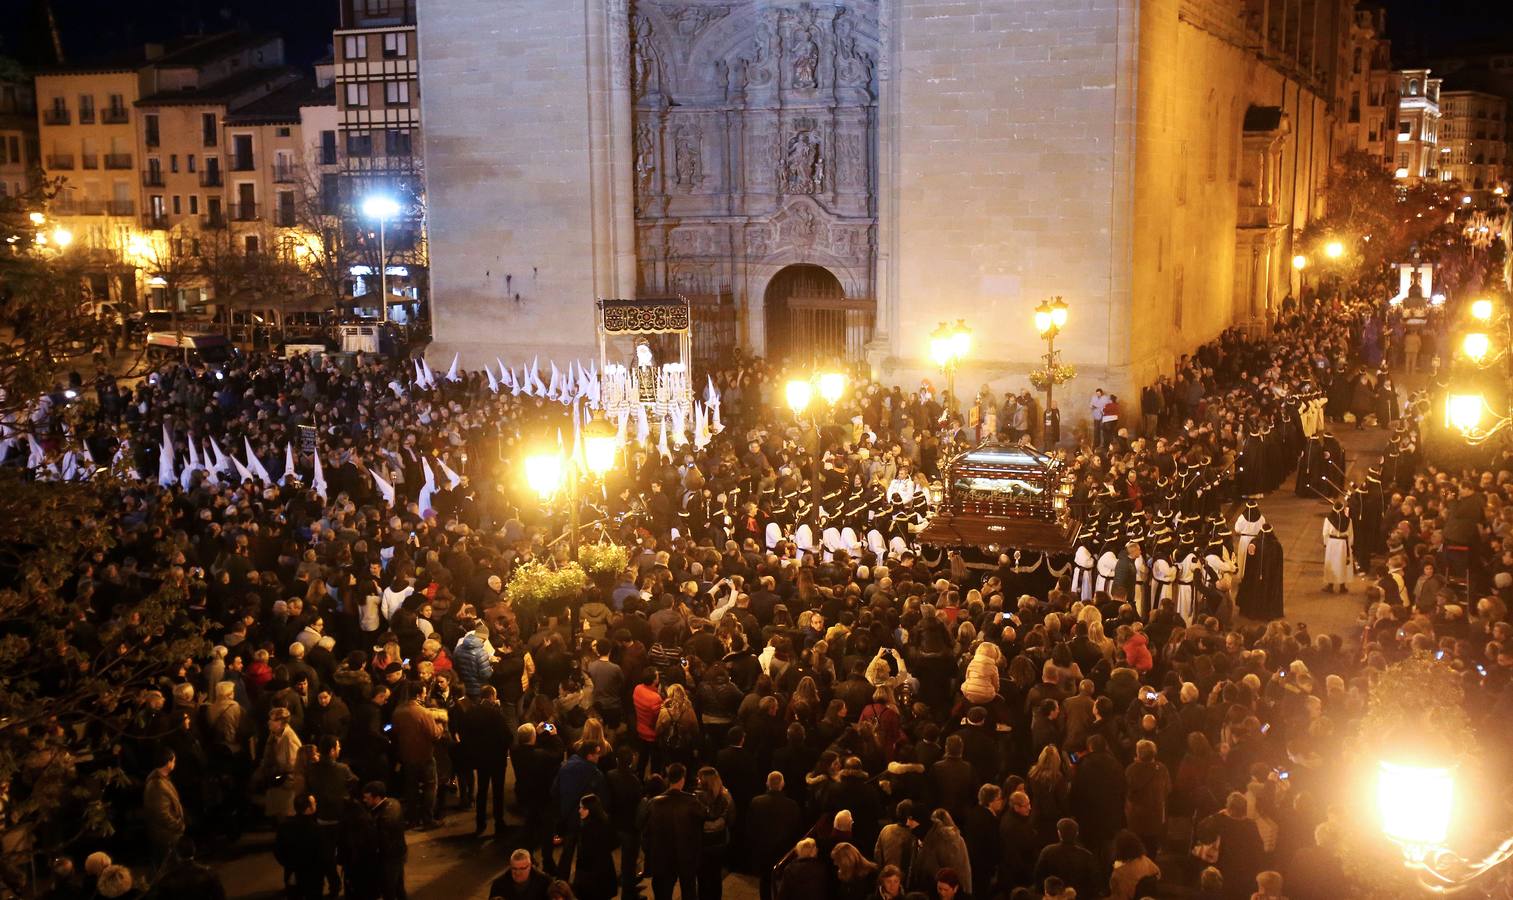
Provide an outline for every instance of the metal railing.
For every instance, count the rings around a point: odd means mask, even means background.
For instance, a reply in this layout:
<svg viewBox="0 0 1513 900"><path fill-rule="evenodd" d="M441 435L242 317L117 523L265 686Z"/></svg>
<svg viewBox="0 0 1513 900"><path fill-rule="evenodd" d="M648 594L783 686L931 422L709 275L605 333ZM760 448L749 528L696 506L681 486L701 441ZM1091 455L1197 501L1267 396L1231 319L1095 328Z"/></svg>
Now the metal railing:
<svg viewBox="0 0 1513 900"><path fill-rule="evenodd" d="M93 170L99 168L99 158L98 154L88 153L80 155L80 168L86 170Z"/></svg>
<svg viewBox="0 0 1513 900"><path fill-rule="evenodd" d="M292 166L281 166L275 165L273 168L273 180L275 183L288 184L296 183L298 179L298 172L296 168Z"/></svg>
<svg viewBox="0 0 1513 900"><path fill-rule="evenodd" d="M254 203L234 203L229 206L231 220L236 221L255 221L258 217L258 204Z"/></svg>
<svg viewBox="0 0 1513 900"><path fill-rule="evenodd" d="M108 214L115 216L130 216L135 214L135 204L133 200L128 199L124 200L113 200L107 201L107 208Z"/></svg>
<svg viewBox="0 0 1513 900"><path fill-rule="evenodd" d="M50 170L70 170L74 169L75 163L73 154L53 154L46 157L46 168Z"/></svg>
<svg viewBox="0 0 1513 900"><path fill-rule="evenodd" d="M220 187L224 185L223 176L221 171L218 167L214 169L205 169L200 172L199 183L201 187Z"/></svg>
<svg viewBox="0 0 1513 900"><path fill-rule="evenodd" d="M164 187L164 182L162 170L147 169L142 172L142 185L148 187Z"/></svg>
<svg viewBox="0 0 1513 900"><path fill-rule="evenodd" d="M230 169L233 171L255 171L255 160L254 156L250 155L243 156L239 155L233 155L231 159Z"/></svg>
<svg viewBox="0 0 1513 900"><path fill-rule="evenodd" d="M158 213L148 212L143 214L143 227L155 230L165 230L170 227L169 216L165 213Z"/></svg>
<svg viewBox="0 0 1513 900"><path fill-rule="evenodd" d="M126 108L109 107L100 111L100 121L104 124L126 124L129 120L129 114Z"/></svg>
<svg viewBox="0 0 1513 900"><path fill-rule="evenodd" d="M67 125L71 124L71 117L70 112L66 109L62 109L52 108L43 111L43 122L47 125Z"/></svg>
<svg viewBox="0 0 1513 900"><path fill-rule="evenodd" d="M222 211L214 211L200 215L200 224L202 228L213 229L224 229L227 225L226 214Z"/></svg>
<svg viewBox="0 0 1513 900"><path fill-rule="evenodd" d="M132 168L133 160L131 153L110 153L105 155L104 160L104 167L108 170L126 170Z"/></svg>

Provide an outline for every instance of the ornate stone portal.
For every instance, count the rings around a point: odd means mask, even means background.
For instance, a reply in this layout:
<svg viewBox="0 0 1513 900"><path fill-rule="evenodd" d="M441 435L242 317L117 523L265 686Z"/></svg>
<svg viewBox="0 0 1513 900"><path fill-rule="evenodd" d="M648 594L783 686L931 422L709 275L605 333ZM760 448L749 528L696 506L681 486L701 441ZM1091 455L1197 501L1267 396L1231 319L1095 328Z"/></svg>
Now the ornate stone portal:
<svg viewBox="0 0 1513 900"><path fill-rule="evenodd" d="M677 292L693 295L730 292L743 314L746 344L760 348L765 344L764 289L778 271L792 264L819 264L838 276L848 299L873 299L876 280L877 0L825 2L639 2L629 7L631 84L633 94L635 206L638 289L643 296Z"/></svg>

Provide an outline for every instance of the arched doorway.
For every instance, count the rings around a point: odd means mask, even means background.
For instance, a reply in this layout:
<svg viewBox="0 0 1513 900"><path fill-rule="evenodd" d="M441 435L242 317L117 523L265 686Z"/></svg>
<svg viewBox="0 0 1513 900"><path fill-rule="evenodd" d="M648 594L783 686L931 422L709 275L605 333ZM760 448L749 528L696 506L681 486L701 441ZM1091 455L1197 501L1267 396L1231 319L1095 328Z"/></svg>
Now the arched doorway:
<svg viewBox="0 0 1513 900"><path fill-rule="evenodd" d="M874 301L867 299L848 299L840 280L824 267L811 264L793 264L774 274L764 293L767 359L783 362L810 362L859 358L871 332Z"/></svg>

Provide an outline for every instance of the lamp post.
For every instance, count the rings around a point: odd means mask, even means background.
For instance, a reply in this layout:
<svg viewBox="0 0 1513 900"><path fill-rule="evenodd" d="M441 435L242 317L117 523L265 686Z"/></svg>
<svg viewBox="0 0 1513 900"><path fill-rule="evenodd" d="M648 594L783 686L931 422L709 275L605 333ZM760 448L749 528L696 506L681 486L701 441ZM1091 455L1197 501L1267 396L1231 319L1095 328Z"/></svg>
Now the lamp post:
<svg viewBox="0 0 1513 900"><path fill-rule="evenodd" d="M1056 380L1056 367L1057 354L1054 348L1054 340L1067 321L1069 308L1060 295L1043 301L1034 309L1034 322L1036 330L1047 343L1047 351L1044 357L1046 377L1043 443L1048 449L1059 442L1059 418L1054 414L1053 393Z"/></svg>
<svg viewBox="0 0 1513 900"><path fill-rule="evenodd" d="M1466 860L1445 845L1455 810L1456 783L1454 769L1437 760L1400 761L1385 759L1379 760L1377 776L1377 807L1383 834L1399 848L1406 868L1413 873L1421 887L1431 894L1446 895L1465 889L1513 857L1513 838L1508 838L1479 860Z"/></svg>
<svg viewBox="0 0 1513 900"><path fill-rule="evenodd" d="M383 195L370 195L363 201L362 208L364 215L369 218L377 219L379 227L380 250L379 261L380 276L381 314L382 320L386 325L389 319L387 307L388 301L386 278L387 270L385 229L387 220L396 216L399 211L399 204L390 197Z"/></svg>
<svg viewBox="0 0 1513 900"><path fill-rule="evenodd" d="M1294 270L1298 273L1299 283L1299 300L1300 304L1306 292L1306 271L1308 264L1308 258L1302 254L1297 254L1292 257L1291 263Z"/></svg>
<svg viewBox="0 0 1513 900"><path fill-rule="evenodd" d="M813 399L816 393L829 409L833 409L844 394L847 384L847 378L843 373L832 371L824 371L811 374L809 378L795 378L788 381L785 387L786 400L796 419L806 410L811 408ZM811 483L811 499L815 529L819 529L819 512L821 496L821 483L823 440L817 409L811 414L816 436L816 451L814 455Z"/></svg>
<svg viewBox="0 0 1513 900"><path fill-rule="evenodd" d="M970 351L972 332L963 319L958 319L954 325L942 321L930 336L930 355L946 378L946 392L952 400L956 400L955 383L955 375L959 366ZM946 409L949 413L949 403L945 403Z"/></svg>
<svg viewBox="0 0 1513 900"><path fill-rule="evenodd" d="M1505 310L1499 317L1493 299L1484 297L1475 300L1469 305L1470 329L1461 336L1458 354L1470 364L1471 376L1452 383L1446 393L1444 403L1444 426L1460 435L1465 442L1473 446L1483 443L1513 423L1513 410L1501 415L1484 393L1485 376L1479 377L1474 372L1489 369L1505 358L1513 365L1513 317ZM1503 345L1494 352L1493 329L1500 326L1503 332Z"/></svg>
<svg viewBox="0 0 1513 900"><path fill-rule="evenodd" d="M565 487L568 493L569 523L569 559L576 561L579 551L582 482L590 477L602 480L613 466L616 454L617 431L596 411L593 419L582 428L581 445L569 454L548 451L527 456L523 462L528 485L547 503ZM569 631L576 639L574 610L571 603L567 611Z"/></svg>

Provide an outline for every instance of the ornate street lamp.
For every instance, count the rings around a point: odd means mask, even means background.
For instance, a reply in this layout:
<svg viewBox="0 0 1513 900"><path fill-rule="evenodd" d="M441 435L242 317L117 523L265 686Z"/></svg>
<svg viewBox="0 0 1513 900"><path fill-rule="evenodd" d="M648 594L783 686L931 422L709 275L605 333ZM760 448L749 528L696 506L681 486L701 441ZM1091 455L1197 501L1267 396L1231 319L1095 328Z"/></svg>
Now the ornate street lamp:
<svg viewBox="0 0 1513 900"><path fill-rule="evenodd" d="M844 395L848 382L846 374L835 371L816 371L806 378L792 378L785 385L786 400L797 421L806 409L813 409L812 420L817 440L821 434L817 408L813 407L812 401L816 394L828 409L833 409ZM812 462L811 487L811 501L815 531L820 527L818 518L821 498L821 458L823 447L818 447Z"/></svg>
<svg viewBox="0 0 1513 900"><path fill-rule="evenodd" d="M1054 386L1067 380L1072 376L1063 372L1058 362L1059 355L1054 347L1054 341L1068 320L1069 307L1059 295L1038 304L1034 311L1034 323L1037 333L1046 341L1047 351L1043 358L1045 362L1042 380L1046 396L1044 414L1043 443L1048 449L1059 442L1059 418L1054 408Z"/></svg>
<svg viewBox="0 0 1513 900"><path fill-rule="evenodd" d="M955 399L955 374L960 365L970 351L972 332L963 319L958 319L954 325L942 321L930 335L930 356L946 377L946 393Z"/></svg>

